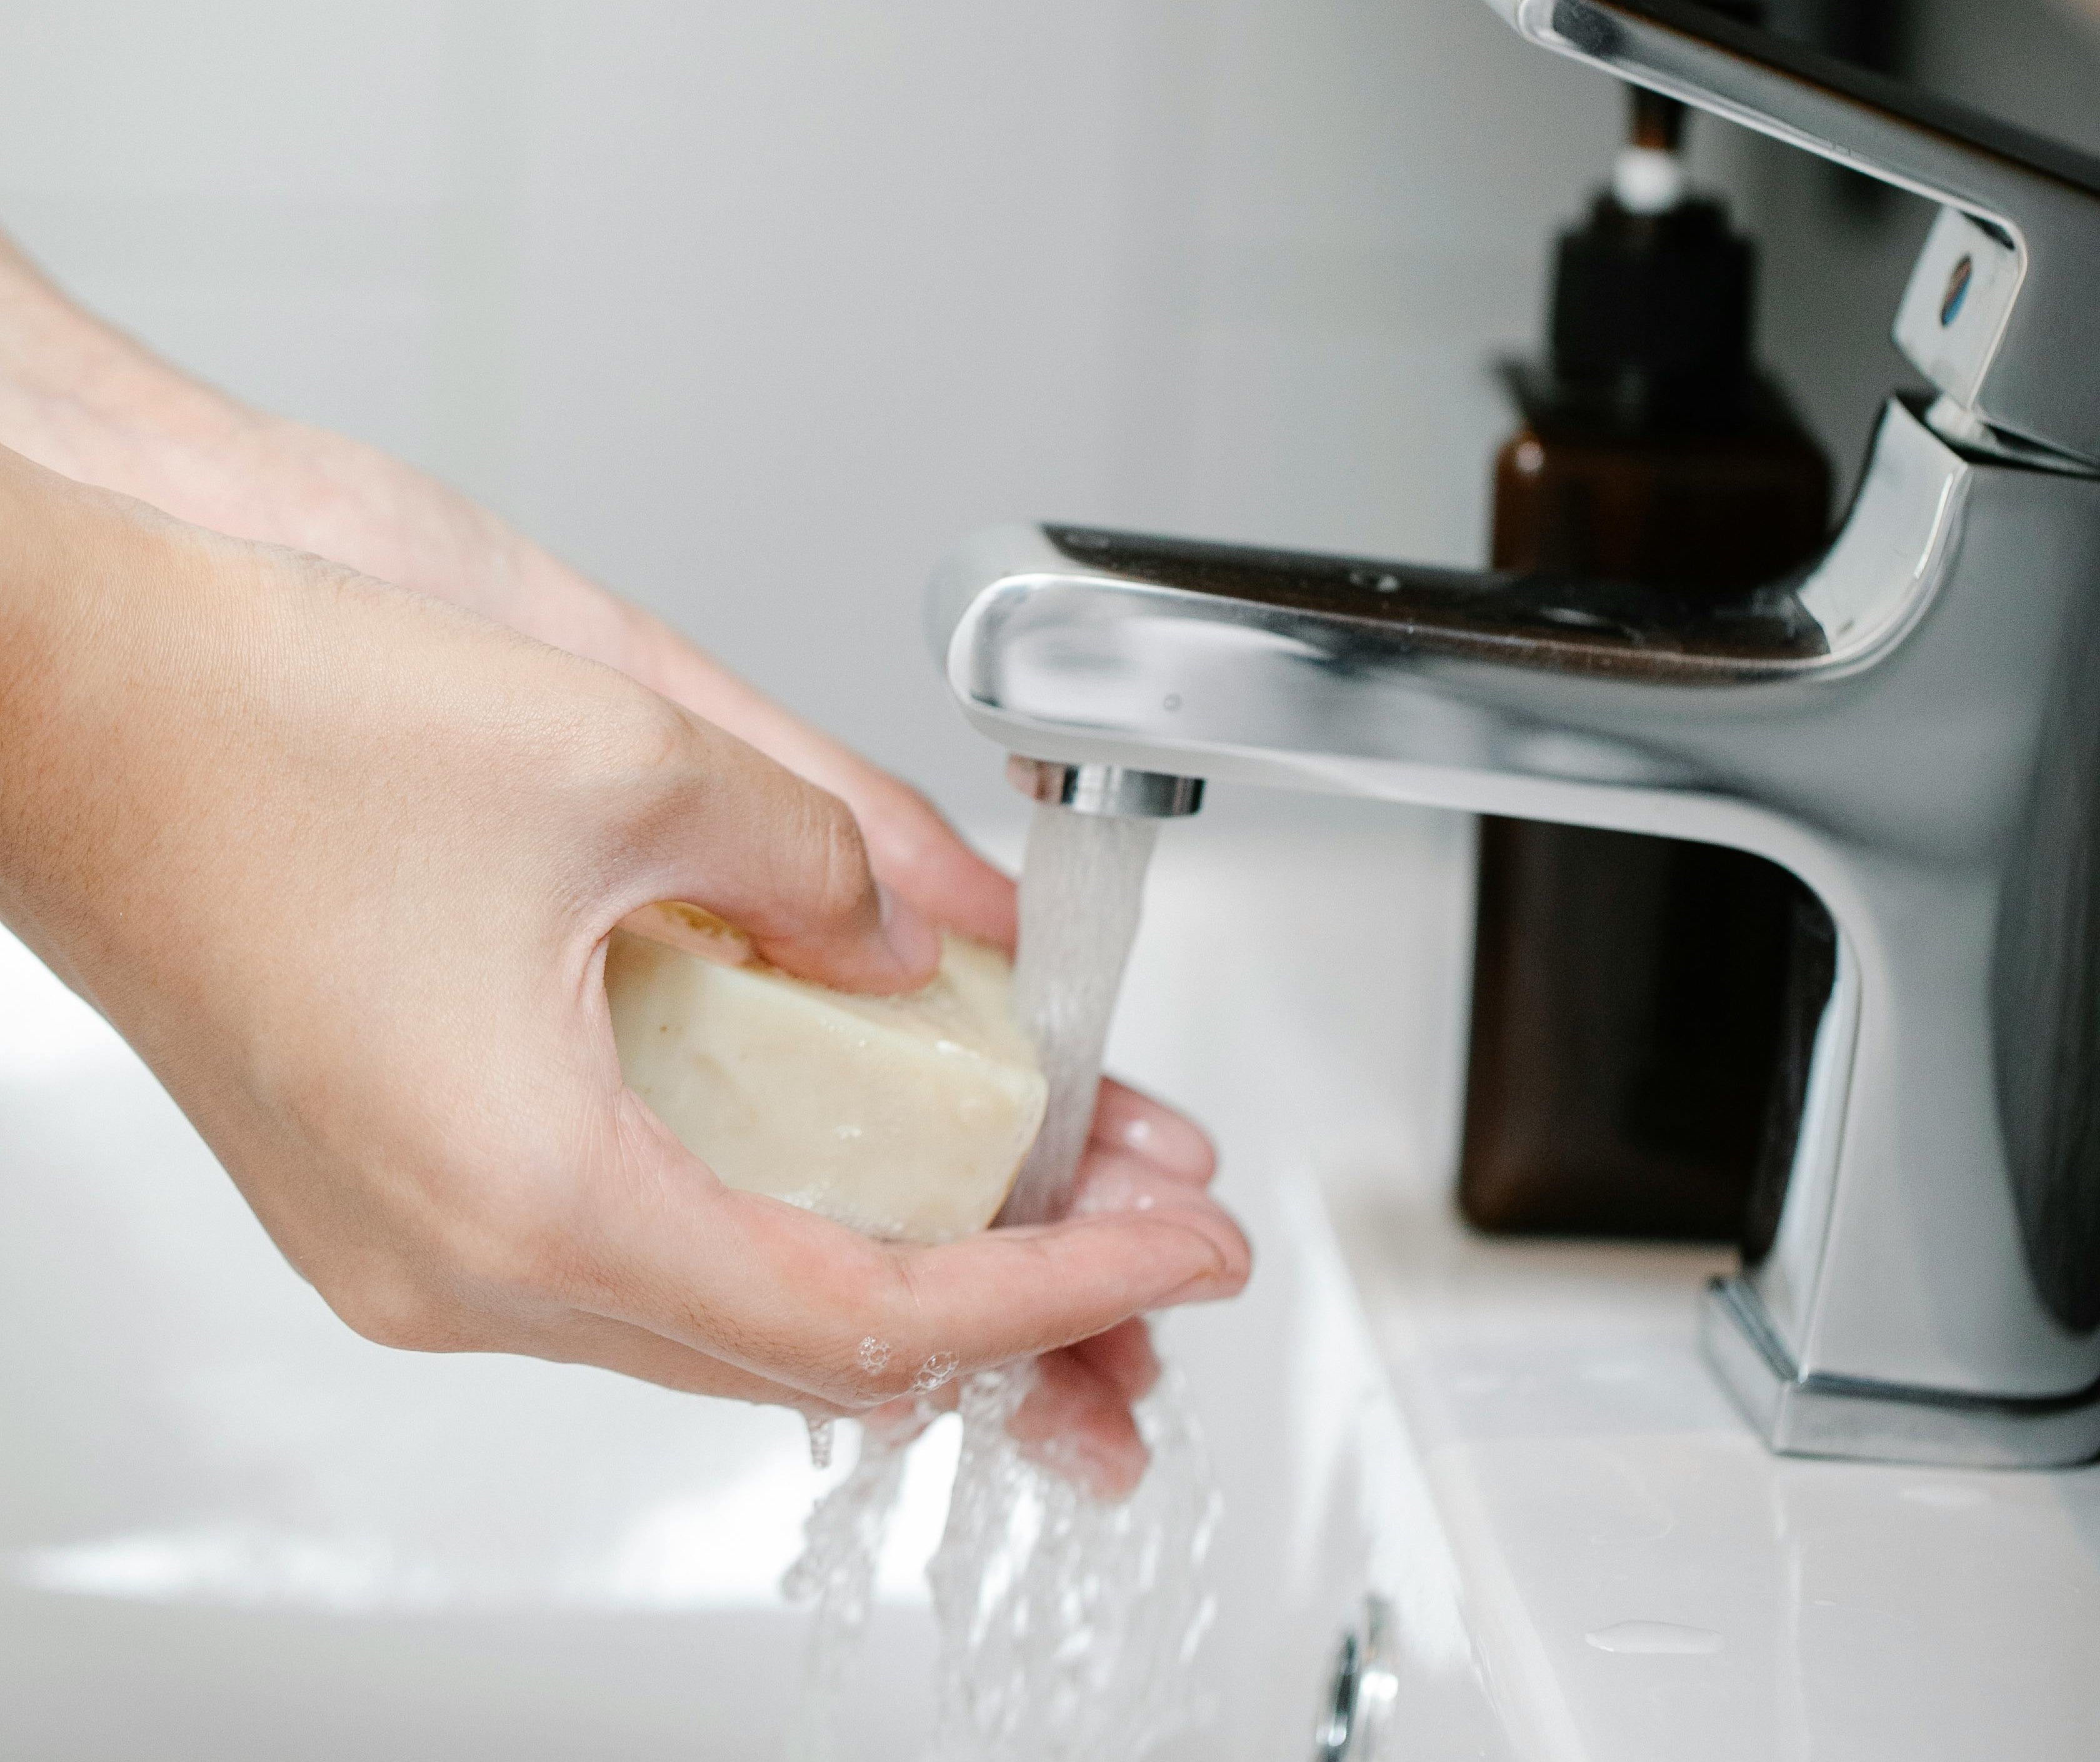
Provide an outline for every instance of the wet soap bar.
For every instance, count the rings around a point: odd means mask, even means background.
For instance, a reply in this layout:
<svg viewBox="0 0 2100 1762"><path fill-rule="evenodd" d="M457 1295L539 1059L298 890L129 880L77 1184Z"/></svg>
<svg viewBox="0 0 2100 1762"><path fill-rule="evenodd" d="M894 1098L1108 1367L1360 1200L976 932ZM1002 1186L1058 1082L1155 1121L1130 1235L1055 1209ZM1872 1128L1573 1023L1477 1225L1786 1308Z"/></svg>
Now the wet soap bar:
<svg viewBox="0 0 2100 1762"><path fill-rule="evenodd" d="M986 1227L1000 1209L1042 1119L1047 1090L1028 1042L1012 1018L1010 965L999 952L950 936L936 977L923 991L896 998L840 993L752 962L727 928L689 908L665 905L635 915L611 939L606 981L621 1067L628 1081L679 1139L730 1186L781 1197L880 1237L925 1242L946 1240Z"/></svg>

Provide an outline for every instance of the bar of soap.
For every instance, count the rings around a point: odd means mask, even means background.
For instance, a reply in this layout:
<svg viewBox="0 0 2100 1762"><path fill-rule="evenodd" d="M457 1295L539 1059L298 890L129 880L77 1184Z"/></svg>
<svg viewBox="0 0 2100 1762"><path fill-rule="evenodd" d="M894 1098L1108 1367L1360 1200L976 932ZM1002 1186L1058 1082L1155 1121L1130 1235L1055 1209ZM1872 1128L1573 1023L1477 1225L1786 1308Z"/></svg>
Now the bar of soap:
<svg viewBox="0 0 2100 1762"><path fill-rule="evenodd" d="M951 1240L987 1227L1002 1206L1043 1118L1048 1088L1012 1012L1011 965L995 949L947 936L937 976L918 993L883 998L836 991L757 963L729 927L692 908L672 905L637 914L611 937L605 979L621 1068L628 1082L684 1144L730 1187L775 1196L882 1238L927 1243Z"/></svg>

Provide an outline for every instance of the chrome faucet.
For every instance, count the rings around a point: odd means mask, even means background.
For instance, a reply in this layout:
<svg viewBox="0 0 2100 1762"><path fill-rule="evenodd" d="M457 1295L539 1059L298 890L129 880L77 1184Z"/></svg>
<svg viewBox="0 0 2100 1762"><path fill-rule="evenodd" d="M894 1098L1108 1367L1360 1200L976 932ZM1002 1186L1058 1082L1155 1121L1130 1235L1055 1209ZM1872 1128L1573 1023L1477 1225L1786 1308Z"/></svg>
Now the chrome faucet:
<svg viewBox="0 0 2100 1762"><path fill-rule="evenodd" d="M1813 987L1770 1227L1708 1295L1701 1333L1710 1363L1772 1448L1798 1453L1968 1465L2064 1464L2100 1453L2100 164L1786 48L1676 0L1490 0L1524 37L1934 198L1942 205L1895 319L1895 340L1939 395L1887 403L1856 500L1828 553L1799 575L1696 610L1642 588L1276 552L1055 526L998 528L968 540L939 566L929 592L936 652L970 721L1012 753L1030 793L1099 813L1190 812L1201 778L1253 782L1704 840L1754 852L1791 870L1824 904L1838 933Z"/></svg>

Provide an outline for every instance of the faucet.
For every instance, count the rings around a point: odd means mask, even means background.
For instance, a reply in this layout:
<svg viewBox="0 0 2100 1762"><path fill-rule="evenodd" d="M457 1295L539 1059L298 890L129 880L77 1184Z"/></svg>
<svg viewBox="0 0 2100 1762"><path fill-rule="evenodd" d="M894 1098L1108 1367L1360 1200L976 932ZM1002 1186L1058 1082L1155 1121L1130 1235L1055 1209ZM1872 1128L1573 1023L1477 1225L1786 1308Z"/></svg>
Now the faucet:
<svg viewBox="0 0 2100 1762"><path fill-rule="evenodd" d="M1941 205L1895 318L1895 339L1938 396L1889 399L1843 527L1812 566L1729 601L1688 607L1637 587L1284 552L1055 525L999 527L965 540L936 570L928 606L936 654L969 722L1009 751L1025 789L1082 811L1162 815L1193 811L1200 779L1254 782L1667 835L1740 848L1784 866L1820 899L1837 932L1794 977L1805 1000L1798 1060L1773 1120L1767 1223L1703 1299L1699 1337L1712 1368L1772 1449L1795 1454L1970 1465L2063 1465L2100 1453L2100 164L1798 49L1679 0L1489 0L1524 37L1935 199Z"/></svg>

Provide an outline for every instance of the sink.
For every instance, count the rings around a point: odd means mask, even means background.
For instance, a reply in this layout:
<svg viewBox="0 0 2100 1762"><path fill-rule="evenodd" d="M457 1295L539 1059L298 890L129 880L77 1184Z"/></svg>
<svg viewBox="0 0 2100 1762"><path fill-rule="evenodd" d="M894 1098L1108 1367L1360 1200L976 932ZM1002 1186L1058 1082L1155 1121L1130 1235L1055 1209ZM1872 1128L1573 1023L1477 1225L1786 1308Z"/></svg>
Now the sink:
<svg viewBox="0 0 2100 1762"><path fill-rule="evenodd" d="M775 1758L800 1684L807 1616L777 1593L819 1476L796 1416L681 1396L586 1368L488 1357L389 1353L350 1334L281 1260L188 1125L116 1036L11 941L0 945L0 1751L46 1762L92 1758ZM1228 1506L1215 1552L1219 1615L1200 1667L1216 1725L1184 1754L1264 1761L1308 1754L1341 1641L1380 1575L1419 1637L1422 1659L1403 1711L1473 1734L1493 1732L1450 1563L1315 1186L1326 1088L1293 1095L1293 1066L1261 1067L1268 1036L1310 1051L1321 1029L1273 1013L1299 1007L1288 959L1299 921L1279 899L1255 934L1247 870L1207 861L1209 841L1169 857L1117 1049L1123 1068L1215 1118L1233 1166L1225 1182L1260 1243L1260 1272L1243 1302L1170 1319L1162 1332L1209 1434ZM842 1761L916 1756L929 1725L932 1634L920 1567L938 1532L952 1438L923 1445L889 1556ZM1220 940L1247 945L1234 975L1209 973ZM1217 1030L1220 1003L1260 998L1253 1015Z"/></svg>
<svg viewBox="0 0 2100 1762"><path fill-rule="evenodd" d="M2092 1470L1995 1475L1775 1459L1752 1437L1696 1358L1695 1293L1720 1259L1705 1250L1480 1241L1460 1230L1449 1205L1469 947L1471 823L1454 816L1242 792L1163 835L1112 1061L1209 1122L1225 1158L1220 1184L1256 1240L1256 1278L1239 1302L1171 1317L1161 1331L1207 1431L1228 1504L1215 1556L1219 1619L1198 1665L1215 1723L1167 1757L1299 1762L1329 1713L1337 1649L1378 1598L1393 1672L1379 1757L1625 1762L2083 1757L2100 1722L2100 1478ZM776 1592L819 1476L794 1416L682 1397L574 1366L391 1354L351 1336L285 1266L187 1125L120 1042L13 943L0 949L0 1724L7 1753L55 1762L90 1758L774 1759L798 1689L807 1619ZM920 1569L938 1530L949 1438L921 1447L882 1583L842 1762L914 1758L929 1725L931 1631Z"/></svg>

